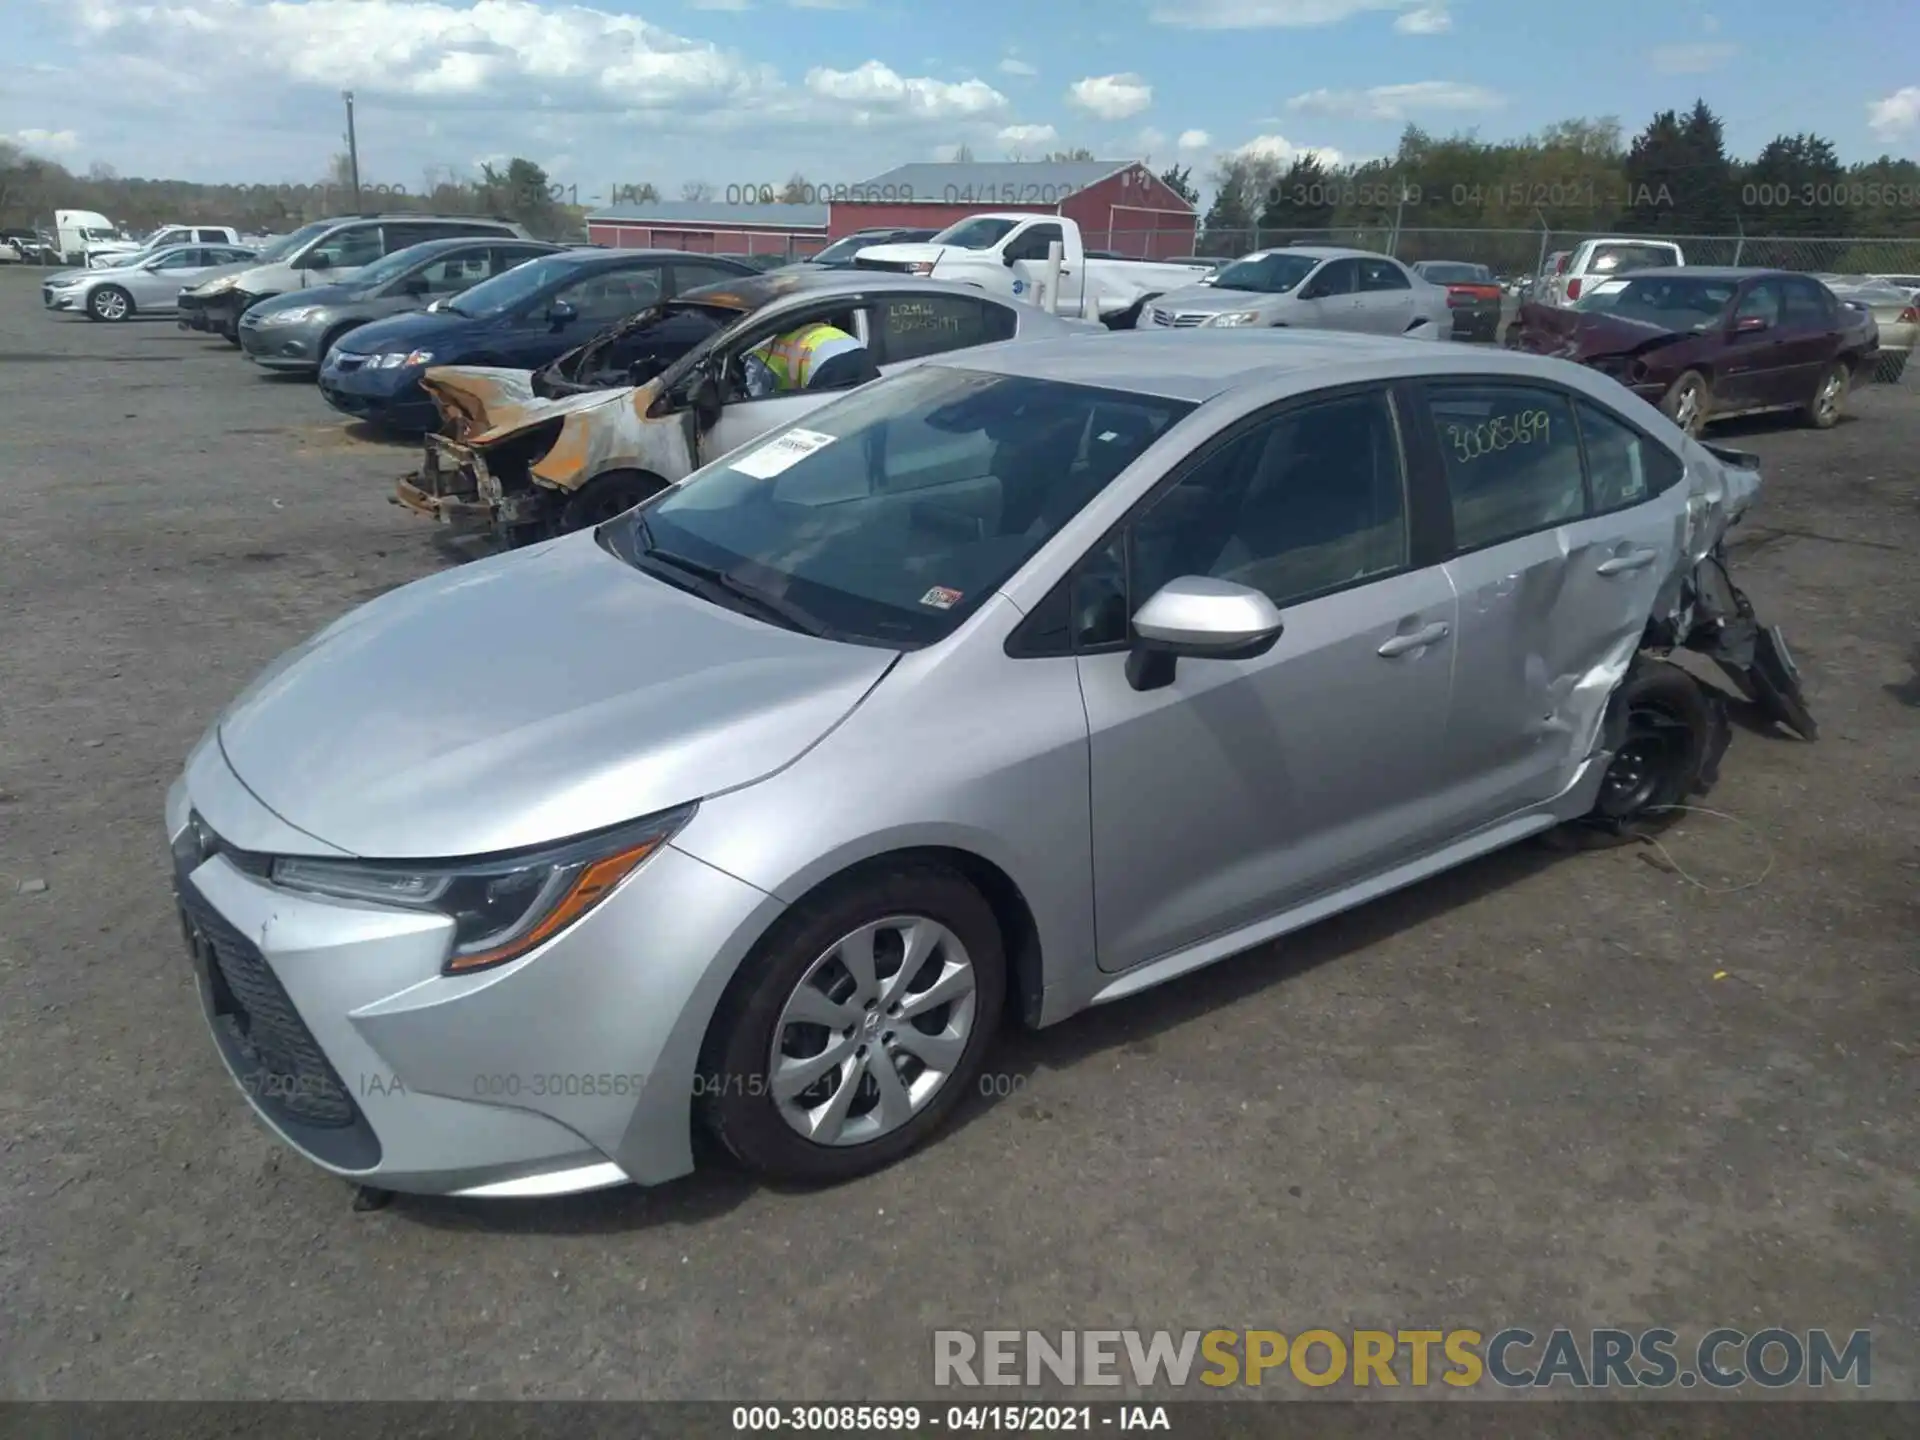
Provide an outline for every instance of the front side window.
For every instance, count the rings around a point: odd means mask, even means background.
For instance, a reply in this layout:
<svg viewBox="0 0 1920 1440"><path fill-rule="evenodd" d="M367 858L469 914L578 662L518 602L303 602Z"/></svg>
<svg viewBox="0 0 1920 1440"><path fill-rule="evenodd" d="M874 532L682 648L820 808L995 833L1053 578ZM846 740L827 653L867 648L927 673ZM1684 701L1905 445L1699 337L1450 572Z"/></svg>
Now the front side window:
<svg viewBox="0 0 1920 1440"><path fill-rule="evenodd" d="M881 300L874 309L882 352L886 363L895 363L1012 338L1016 329L1016 318L1010 308L965 296L911 295Z"/></svg>
<svg viewBox="0 0 1920 1440"><path fill-rule="evenodd" d="M606 538L625 559L666 581L814 633L901 649L931 643L948 635L1171 424L1193 408L1190 403L1040 379L927 365L863 389L693 475L653 504L619 520Z"/></svg>
<svg viewBox="0 0 1920 1440"><path fill-rule="evenodd" d="M1061 243L1065 254L1063 228L1057 224L1041 224L1032 226L1009 244L1005 253L1015 260L1042 262L1047 260L1051 244Z"/></svg>
<svg viewBox="0 0 1920 1440"><path fill-rule="evenodd" d="M1186 575L1206 576L1249 586L1284 606L1395 571L1407 564L1408 546L1404 475L1394 415L1384 392L1368 392L1291 408L1221 446L1129 525L1130 606L1136 609L1164 584Z"/></svg>
<svg viewBox="0 0 1920 1440"><path fill-rule="evenodd" d="M1736 320L1761 319L1769 326L1778 326L1784 317L1780 288L1772 282L1760 282L1749 289L1741 299L1736 312Z"/></svg>
<svg viewBox="0 0 1920 1440"><path fill-rule="evenodd" d="M179 248L160 256L151 267L157 271L168 271L198 268L206 264L205 252L196 248Z"/></svg>
<svg viewBox="0 0 1920 1440"><path fill-rule="evenodd" d="M1328 262L1312 277L1309 287L1316 297L1344 296L1355 293L1357 282L1357 267L1352 259L1337 259Z"/></svg>
<svg viewBox="0 0 1920 1440"><path fill-rule="evenodd" d="M1490 383L1429 387L1429 405L1441 446L1452 509L1455 553L1462 553L1582 518L1586 508L1580 442L1568 400L1557 392Z"/></svg>

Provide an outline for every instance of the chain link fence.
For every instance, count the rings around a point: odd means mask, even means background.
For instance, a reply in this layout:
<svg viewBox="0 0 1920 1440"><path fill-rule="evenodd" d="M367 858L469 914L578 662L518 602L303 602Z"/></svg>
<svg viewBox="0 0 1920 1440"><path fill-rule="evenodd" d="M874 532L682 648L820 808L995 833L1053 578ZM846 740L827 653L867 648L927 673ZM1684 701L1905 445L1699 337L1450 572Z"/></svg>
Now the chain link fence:
<svg viewBox="0 0 1920 1440"><path fill-rule="evenodd" d="M1372 227L1295 230L1204 231L1197 239L1197 255L1225 260L1254 251L1293 245L1334 245L1389 254L1403 261L1444 260L1483 264L1504 279L1538 276L1549 257L1611 232L1530 229L1398 228L1384 225ZM1871 274L1920 274L1920 237L1804 237L1717 235L1662 235L1680 245L1689 264L1758 266L1814 273ZM1123 254L1147 254L1151 234L1115 232L1113 250Z"/></svg>

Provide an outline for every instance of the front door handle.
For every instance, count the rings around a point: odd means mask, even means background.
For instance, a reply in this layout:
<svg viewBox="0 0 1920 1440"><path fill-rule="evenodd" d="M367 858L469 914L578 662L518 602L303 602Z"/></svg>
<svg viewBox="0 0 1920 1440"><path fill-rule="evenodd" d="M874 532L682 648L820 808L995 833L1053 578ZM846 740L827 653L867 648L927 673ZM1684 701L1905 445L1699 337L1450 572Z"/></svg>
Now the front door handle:
<svg viewBox="0 0 1920 1440"><path fill-rule="evenodd" d="M1392 658L1426 647L1446 637L1450 632L1450 626L1444 622L1435 622L1415 632L1397 635L1382 644L1377 653L1383 657Z"/></svg>
<svg viewBox="0 0 1920 1440"><path fill-rule="evenodd" d="M1644 549L1624 555L1616 556L1599 564L1596 568L1598 573L1604 576L1610 576L1640 570L1650 565L1657 556L1658 552L1652 549Z"/></svg>

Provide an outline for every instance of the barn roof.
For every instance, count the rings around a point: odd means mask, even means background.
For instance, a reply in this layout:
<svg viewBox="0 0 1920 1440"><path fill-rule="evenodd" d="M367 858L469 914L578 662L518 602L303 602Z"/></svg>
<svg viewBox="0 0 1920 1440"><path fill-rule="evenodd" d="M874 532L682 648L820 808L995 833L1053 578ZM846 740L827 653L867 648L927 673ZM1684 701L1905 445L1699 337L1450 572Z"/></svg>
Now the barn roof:
<svg viewBox="0 0 1920 1440"><path fill-rule="evenodd" d="M759 226L799 230L814 229L823 230L828 226L829 206L822 204L728 204L717 201L657 201L600 207L588 214L589 223L633 222L637 223Z"/></svg>
<svg viewBox="0 0 1920 1440"><path fill-rule="evenodd" d="M1055 203L1063 194L1084 189L1139 163L1132 160L1081 161L909 163L850 187L849 200L861 199L925 203L947 203L950 192L958 197L952 203L980 204L983 192L1006 203ZM1031 192L1037 198L1029 201L1020 200Z"/></svg>

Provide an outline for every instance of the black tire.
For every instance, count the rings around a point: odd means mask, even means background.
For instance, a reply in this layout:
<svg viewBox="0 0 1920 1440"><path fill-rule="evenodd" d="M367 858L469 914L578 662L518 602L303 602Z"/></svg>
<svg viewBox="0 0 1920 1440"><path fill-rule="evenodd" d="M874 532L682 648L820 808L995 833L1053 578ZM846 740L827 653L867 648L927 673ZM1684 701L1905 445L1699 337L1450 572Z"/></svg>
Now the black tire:
<svg viewBox="0 0 1920 1440"><path fill-rule="evenodd" d="M1660 409L1689 435L1697 437L1711 417L1712 397L1711 385L1706 375L1696 370L1689 370L1678 376L1661 400ZM1695 405L1690 419L1682 419L1687 397L1690 392L1694 395Z"/></svg>
<svg viewBox="0 0 1920 1440"><path fill-rule="evenodd" d="M974 1086L1004 1009L1006 973L1003 939L990 905L968 881L941 864L911 860L857 870L795 906L754 950L730 985L704 1046L695 1104L703 1122L742 1166L770 1178L816 1184L839 1183L893 1164L938 1132ZM818 958L860 927L893 915L925 916L945 926L968 952L975 978L973 1024L959 1061L922 1109L894 1129L864 1143L839 1146L818 1144L802 1136L782 1118L769 1091L768 1068L778 1023L788 1000Z"/></svg>
<svg viewBox="0 0 1920 1440"><path fill-rule="evenodd" d="M92 321L109 323L123 321L131 317L136 310L130 293L120 286L108 284L96 287L89 295L86 310L87 317Z"/></svg>
<svg viewBox="0 0 1920 1440"><path fill-rule="evenodd" d="M1595 807L1587 815L1547 834L1548 842L1561 850L1602 848L1645 840L1675 822L1689 798L1711 789L1730 735L1724 702L1676 664L1641 656L1610 700L1605 723L1606 744L1615 752Z"/></svg>
<svg viewBox="0 0 1920 1440"><path fill-rule="evenodd" d="M666 482L653 475L637 471L609 471L593 478L567 498L560 510L556 533L564 534L594 527L632 508L666 488Z"/></svg>
<svg viewBox="0 0 1920 1440"><path fill-rule="evenodd" d="M1823 369L1816 385L1813 397L1801 411L1802 422L1811 428L1827 431L1837 425L1842 417L1851 382L1851 371L1845 363L1835 362Z"/></svg>
<svg viewBox="0 0 1920 1440"><path fill-rule="evenodd" d="M342 337L359 327L359 323L350 323L337 326L327 332L323 337L316 354L316 376L319 368L323 367L328 354Z"/></svg>

